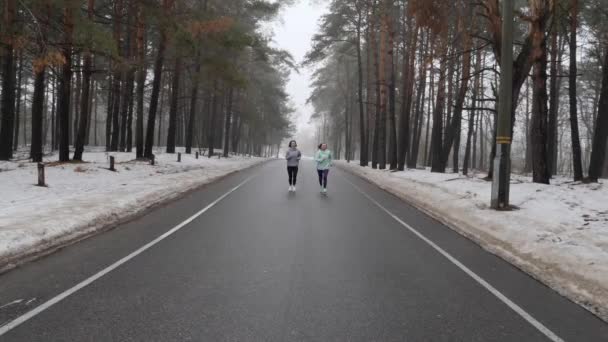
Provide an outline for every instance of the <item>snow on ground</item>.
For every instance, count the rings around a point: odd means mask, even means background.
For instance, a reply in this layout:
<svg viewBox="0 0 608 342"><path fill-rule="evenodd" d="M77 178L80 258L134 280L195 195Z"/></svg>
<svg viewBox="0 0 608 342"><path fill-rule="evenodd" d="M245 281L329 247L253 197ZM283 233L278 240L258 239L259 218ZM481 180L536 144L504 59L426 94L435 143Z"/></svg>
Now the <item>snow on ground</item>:
<svg viewBox="0 0 608 342"><path fill-rule="evenodd" d="M0 270L9 263L58 246L119 222L152 206L176 197L185 192L215 180L229 173L255 165L266 160L262 158L240 157L234 156L222 159L201 157L197 160L194 155L182 154L182 162L177 163L177 154L165 154L158 150L154 167L145 161L135 161L135 153L84 152L85 163L52 163L57 160L57 154L44 157L47 187L34 186L37 182L37 164L22 161L0 162L0 237ZM109 155L115 156L116 172L109 171Z"/></svg>
<svg viewBox="0 0 608 342"><path fill-rule="evenodd" d="M411 203L466 236L472 239L491 252L500 256L608 321L608 184L581 184L559 177L553 180L551 186L532 183L530 177L514 175L511 182L510 203L518 208L512 211L502 212L489 209L491 183L482 179L483 175L468 177L462 175L432 173L428 170L407 170L403 172L393 172L360 167L357 163L336 162L338 166L364 178Z"/></svg>

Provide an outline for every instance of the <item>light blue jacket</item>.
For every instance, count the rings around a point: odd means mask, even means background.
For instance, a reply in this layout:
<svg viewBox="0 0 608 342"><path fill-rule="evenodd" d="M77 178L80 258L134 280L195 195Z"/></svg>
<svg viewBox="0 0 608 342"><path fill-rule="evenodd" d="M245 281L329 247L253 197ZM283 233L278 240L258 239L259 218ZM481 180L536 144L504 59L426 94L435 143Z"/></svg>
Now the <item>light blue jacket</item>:
<svg viewBox="0 0 608 342"><path fill-rule="evenodd" d="M317 164L317 169L320 170L328 170L330 167L332 163L332 154L330 150L318 150L315 155L315 160Z"/></svg>

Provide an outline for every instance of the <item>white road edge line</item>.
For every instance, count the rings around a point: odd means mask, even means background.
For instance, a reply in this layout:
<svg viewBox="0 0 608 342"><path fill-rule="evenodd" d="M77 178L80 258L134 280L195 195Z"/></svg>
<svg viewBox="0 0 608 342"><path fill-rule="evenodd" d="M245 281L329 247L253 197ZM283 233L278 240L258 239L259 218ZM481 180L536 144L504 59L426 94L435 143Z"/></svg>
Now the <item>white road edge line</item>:
<svg viewBox="0 0 608 342"><path fill-rule="evenodd" d="M370 201L403 226L438 252L472 278L478 283L519 315L553 342L563 342L565 341L548 328L538 321L530 314L523 309L478 275L463 264L454 257L425 236L417 230L402 220L397 216L383 206L377 201L367 194L360 188L349 180L345 178L345 180L349 183L360 193Z"/></svg>
<svg viewBox="0 0 608 342"><path fill-rule="evenodd" d="M252 175L239 184L190 217L168 231L126 256L74 286L54 297L37 307L31 310L0 327L0 336L5 334L56 304L78 291L89 285L95 281L129 261L173 234L187 225L216 205L226 197L240 188L257 175Z"/></svg>

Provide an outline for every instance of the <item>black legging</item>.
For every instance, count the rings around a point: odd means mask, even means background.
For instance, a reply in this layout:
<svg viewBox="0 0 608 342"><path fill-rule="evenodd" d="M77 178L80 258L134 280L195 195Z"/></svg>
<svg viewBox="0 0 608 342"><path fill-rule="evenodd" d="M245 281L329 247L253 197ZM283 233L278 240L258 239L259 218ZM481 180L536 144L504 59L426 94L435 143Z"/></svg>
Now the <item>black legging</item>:
<svg viewBox="0 0 608 342"><path fill-rule="evenodd" d="M329 170L329 169L325 170L316 170L318 171L319 181L320 186L324 187L322 188L327 188L327 181Z"/></svg>
<svg viewBox="0 0 608 342"><path fill-rule="evenodd" d="M287 168L289 179L289 184L295 186L296 184L298 171L298 167L296 166L288 166Z"/></svg>

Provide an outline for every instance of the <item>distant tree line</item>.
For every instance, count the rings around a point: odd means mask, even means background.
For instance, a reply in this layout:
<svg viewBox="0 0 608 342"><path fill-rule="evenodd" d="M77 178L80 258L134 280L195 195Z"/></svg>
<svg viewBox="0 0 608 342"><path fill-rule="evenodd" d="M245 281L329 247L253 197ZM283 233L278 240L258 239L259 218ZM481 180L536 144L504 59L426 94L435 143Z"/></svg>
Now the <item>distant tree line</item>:
<svg viewBox="0 0 608 342"><path fill-rule="evenodd" d="M138 158L151 158L153 146L164 146L169 154L175 151L176 146L184 146L188 154L195 148L204 149L210 157L218 150L227 157L230 152L269 155L293 129L290 118L291 112L285 86L293 61L289 53L269 47L269 40L260 28L261 24L275 18L283 3L260 0L4 0L0 4L0 112L0 160L10 160L18 147L28 146L32 162L41 161L45 152L59 150L59 161L82 160L85 145L105 146L106 151L135 151Z"/></svg>
<svg viewBox="0 0 608 342"><path fill-rule="evenodd" d="M502 29L501 1L497 0L331 0L329 13L323 17L313 47L307 56L306 63L315 67L313 91L309 101L314 107L318 139L329 141L337 154L349 160L358 158L362 166L403 170L407 168L430 167L433 172L445 172L447 168L466 174L472 169L486 171L491 180L495 150ZM520 172L532 172L534 182L548 183L554 174L569 174L577 181L597 181L601 176L608 177L607 139L608 135L608 0L515 0L516 6L512 130L514 139L512 147L513 167Z"/></svg>

